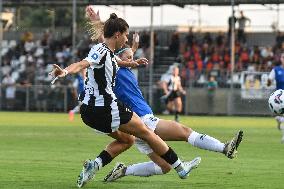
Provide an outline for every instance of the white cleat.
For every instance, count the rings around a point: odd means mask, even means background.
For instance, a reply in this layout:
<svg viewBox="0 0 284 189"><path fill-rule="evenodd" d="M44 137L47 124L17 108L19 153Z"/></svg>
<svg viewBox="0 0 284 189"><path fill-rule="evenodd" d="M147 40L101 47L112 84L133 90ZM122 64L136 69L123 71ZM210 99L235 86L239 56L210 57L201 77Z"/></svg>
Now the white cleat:
<svg viewBox="0 0 284 189"><path fill-rule="evenodd" d="M186 179L192 170L197 168L200 163L201 163L201 158L199 157L197 157L192 160L193 161L188 162L184 162L184 170L183 170L179 172L178 173L179 177L182 179Z"/></svg>
<svg viewBox="0 0 284 189"><path fill-rule="evenodd" d="M225 144L225 147L223 152L228 158L232 159L236 157L238 147L242 140L243 135L243 131L241 130L239 131L238 132L233 139Z"/></svg>
<svg viewBox="0 0 284 189"><path fill-rule="evenodd" d="M91 180L92 180L95 175L96 171L97 173L98 167L97 163L93 160L86 160L84 163L83 168L79 176L78 175L77 185L80 189L81 188L87 183Z"/></svg>
<svg viewBox="0 0 284 189"><path fill-rule="evenodd" d="M117 163L115 167L113 169L104 179L105 182L111 182L116 180L125 176L125 174L127 167L122 163Z"/></svg>

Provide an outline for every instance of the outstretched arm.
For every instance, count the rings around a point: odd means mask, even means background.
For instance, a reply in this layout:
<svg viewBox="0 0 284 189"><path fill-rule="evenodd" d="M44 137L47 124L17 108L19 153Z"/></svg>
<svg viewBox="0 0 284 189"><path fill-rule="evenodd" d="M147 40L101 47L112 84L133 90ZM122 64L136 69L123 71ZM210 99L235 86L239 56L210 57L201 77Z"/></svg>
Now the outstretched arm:
<svg viewBox="0 0 284 189"><path fill-rule="evenodd" d="M53 64L53 69L49 74L53 76L54 78L58 77L61 78L59 77L64 77L68 74L72 74L77 73L84 69L89 67L90 65L88 61L84 60L77 62L70 65L64 69L63 69L57 65L55 64Z"/></svg>
<svg viewBox="0 0 284 189"><path fill-rule="evenodd" d="M146 65L148 64L148 60L145 58L140 58L134 61L135 60L131 61L123 61L117 57L116 58L118 66L123 67L137 67L139 65Z"/></svg>

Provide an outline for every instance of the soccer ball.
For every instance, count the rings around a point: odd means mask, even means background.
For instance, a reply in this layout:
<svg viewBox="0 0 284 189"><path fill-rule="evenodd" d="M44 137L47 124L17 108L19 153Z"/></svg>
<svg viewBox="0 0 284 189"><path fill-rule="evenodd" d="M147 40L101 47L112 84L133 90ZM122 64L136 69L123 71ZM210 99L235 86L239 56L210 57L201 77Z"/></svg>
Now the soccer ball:
<svg viewBox="0 0 284 189"><path fill-rule="evenodd" d="M269 106L269 107L272 113L277 114L284 114L284 90L280 89L275 91L270 95L268 102Z"/></svg>

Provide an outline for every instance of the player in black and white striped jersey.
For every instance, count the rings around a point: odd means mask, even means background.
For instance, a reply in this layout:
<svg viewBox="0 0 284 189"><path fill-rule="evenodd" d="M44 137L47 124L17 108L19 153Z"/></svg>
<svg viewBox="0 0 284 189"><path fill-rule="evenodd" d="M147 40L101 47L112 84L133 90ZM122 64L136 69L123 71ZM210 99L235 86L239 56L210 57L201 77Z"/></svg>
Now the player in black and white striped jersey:
<svg viewBox="0 0 284 189"><path fill-rule="evenodd" d="M164 93L166 97L166 101L167 107L168 110L175 113L175 121L179 122L179 114L181 113L182 109L182 104L181 95L185 95L186 93L184 89L182 88L181 81L179 74L179 69L178 67L174 67L172 73L172 75L165 81L164 82L162 88L163 86Z"/></svg>
<svg viewBox="0 0 284 189"><path fill-rule="evenodd" d="M97 171L112 161L112 159L133 145L135 136L146 141L154 151L173 167L181 178L186 178L191 170L191 165L181 162L176 153L163 141L153 132L146 127L137 115L129 109L122 103L118 102L113 92L114 83L117 69L117 63L114 54L115 49L121 48L127 41L129 27L125 20L119 18L113 13L104 25L104 42L94 46L91 50L87 58L79 62L73 64L62 70L58 65L54 65L54 70L50 73L55 77L64 77L68 74L73 74L87 68L87 76L85 90L80 98L83 103L81 107L81 117L84 123L90 127L115 139L115 140L106 147L95 160L87 160L84 164L83 169L78 178L78 187L83 187L86 183L92 179ZM139 59L132 62L126 62L120 61L119 64L123 66L131 66L148 62L144 59Z"/></svg>

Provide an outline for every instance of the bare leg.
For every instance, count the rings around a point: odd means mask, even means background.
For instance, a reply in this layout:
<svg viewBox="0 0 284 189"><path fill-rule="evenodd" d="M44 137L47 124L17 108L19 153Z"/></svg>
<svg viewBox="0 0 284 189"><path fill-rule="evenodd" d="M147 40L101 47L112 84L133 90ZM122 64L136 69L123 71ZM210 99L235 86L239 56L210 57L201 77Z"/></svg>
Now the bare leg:
<svg viewBox="0 0 284 189"><path fill-rule="evenodd" d="M155 152L159 155L162 155L166 153L169 149L169 148L165 142L153 132L148 129L147 128L143 123L139 117L134 113L132 119L126 124L120 126L119 129L120 131L133 135L146 141L153 150Z"/></svg>
<svg viewBox="0 0 284 189"><path fill-rule="evenodd" d="M116 140L107 145L105 150L114 158L131 147L134 143L135 137L131 135L124 133L120 131L117 131L108 135L109 136L115 139L117 139Z"/></svg>
<svg viewBox="0 0 284 189"><path fill-rule="evenodd" d="M165 141L188 141L188 138L192 132L192 129L184 126L181 124L174 121L160 119L154 132L159 136Z"/></svg>
<svg viewBox="0 0 284 189"><path fill-rule="evenodd" d="M214 138L205 134L201 134L194 131L190 128L186 127L183 125L179 123L172 121L160 119L155 130L155 133L160 136L163 140L168 141L185 141L199 148L222 153L224 152L225 144Z"/></svg>

